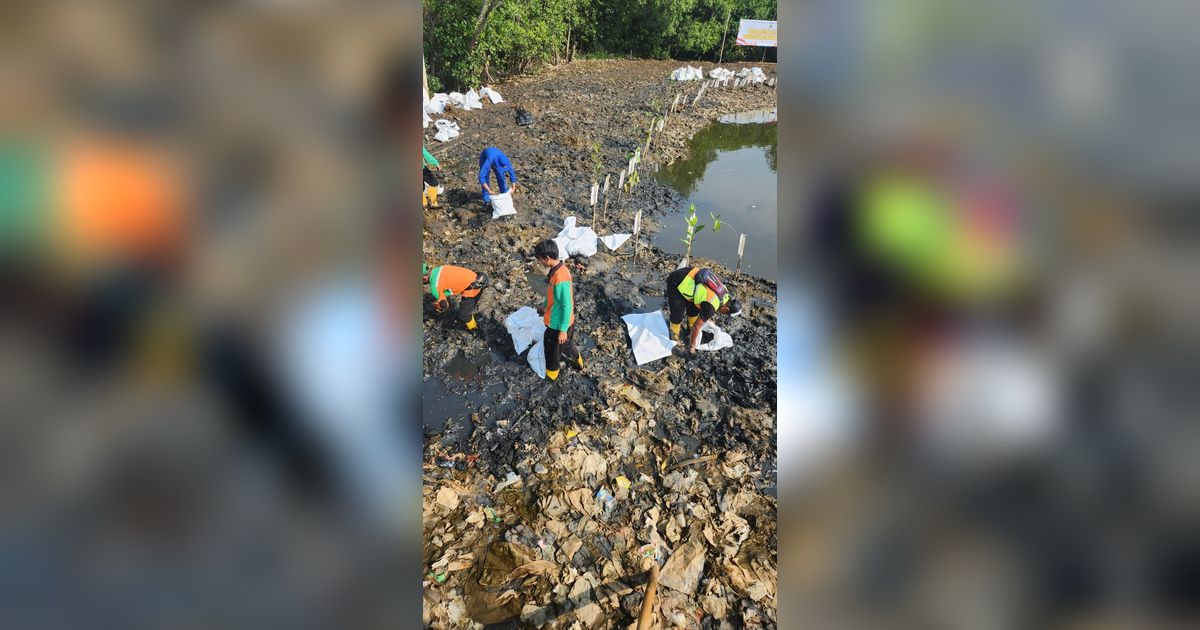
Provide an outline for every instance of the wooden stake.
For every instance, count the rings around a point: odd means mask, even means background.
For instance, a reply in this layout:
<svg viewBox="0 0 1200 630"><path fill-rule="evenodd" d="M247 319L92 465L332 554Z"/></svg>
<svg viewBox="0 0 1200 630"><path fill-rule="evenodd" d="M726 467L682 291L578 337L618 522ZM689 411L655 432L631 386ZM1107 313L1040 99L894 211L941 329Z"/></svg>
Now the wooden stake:
<svg viewBox="0 0 1200 630"><path fill-rule="evenodd" d="M649 630L652 624L653 610L656 597L656 591L659 579L659 567L658 562L654 560L650 570L650 573L637 623L637 630Z"/></svg>
<svg viewBox="0 0 1200 630"><path fill-rule="evenodd" d="M590 192L590 204L593 210L592 223L593 230L595 229L596 215L596 207L598 199L598 183L593 182Z"/></svg>

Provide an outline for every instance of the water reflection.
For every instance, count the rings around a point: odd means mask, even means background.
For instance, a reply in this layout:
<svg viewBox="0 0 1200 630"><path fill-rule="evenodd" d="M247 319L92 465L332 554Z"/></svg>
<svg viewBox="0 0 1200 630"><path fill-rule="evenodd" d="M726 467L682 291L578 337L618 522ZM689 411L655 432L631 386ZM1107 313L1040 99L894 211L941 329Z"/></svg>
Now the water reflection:
<svg viewBox="0 0 1200 630"><path fill-rule="evenodd" d="M655 177L687 198L676 215L665 217L663 230L655 237L655 244L668 251L682 254L685 249L679 238L683 235L688 205L694 203L702 223L711 224L709 213L719 214L726 225L720 232L712 233L710 225L700 232L693 247L693 255L717 261L731 269L737 265L737 243L741 233L748 235L741 272L774 280L776 272L777 232L777 126L773 124L726 124L716 123L693 136L689 158L662 168ZM772 110L764 110L741 115L745 120Z"/></svg>

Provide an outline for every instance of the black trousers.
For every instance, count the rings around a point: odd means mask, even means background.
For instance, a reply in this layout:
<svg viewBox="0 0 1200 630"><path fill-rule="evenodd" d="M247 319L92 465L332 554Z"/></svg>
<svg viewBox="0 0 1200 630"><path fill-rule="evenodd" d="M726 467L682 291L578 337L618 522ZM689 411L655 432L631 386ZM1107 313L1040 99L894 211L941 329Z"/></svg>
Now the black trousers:
<svg viewBox="0 0 1200 630"><path fill-rule="evenodd" d="M556 371L560 369L561 361L564 357L569 362L581 356L573 341L574 326L570 325L567 331L567 339L565 343L559 344L558 339L559 331L547 327L544 334L544 347L547 371Z"/></svg>
<svg viewBox="0 0 1200 630"><path fill-rule="evenodd" d="M464 294L460 299L458 311L458 319L464 323L470 320L481 296L483 288L479 288L475 294L469 297Z"/></svg>
<svg viewBox="0 0 1200 630"><path fill-rule="evenodd" d="M671 324L678 324L682 322L685 314L690 317L698 316L700 312L698 307L686 298L679 292L678 287L685 277L690 268L686 267L675 271L667 276L665 294L667 298L669 313L669 320Z"/></svg>
<svg viewBox="0 0 1200 630"><path fill-rule="evenodd" d="M432 171L427 167L423 167L423 171L422 174L424 183L434 187L438 186L439 183L438 180Z"/></svg>

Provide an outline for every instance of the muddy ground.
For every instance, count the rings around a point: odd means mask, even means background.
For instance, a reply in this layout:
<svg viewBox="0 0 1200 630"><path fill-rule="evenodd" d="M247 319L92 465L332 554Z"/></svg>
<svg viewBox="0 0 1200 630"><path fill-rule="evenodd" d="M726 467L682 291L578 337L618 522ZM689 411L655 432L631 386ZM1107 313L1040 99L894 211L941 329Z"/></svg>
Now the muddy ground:
<svg viewBox="0 0 1200 630"><path fill-rule="evenodd" d="M548 627L626 627L638 612L645 564L656 557L675 587L660 587L661 623L695 627L774 627L776 316L776 285L696 258L717 271L745 306L745 317L717 321L734 338L735 348L687 357L683 352L638 368L620 316L664 306L665 278L679 258L648 245L656 229L682 230L682 225L662 226L657 219L681 207L682 198L652 178L654 167L682 157L692 134L724 114L775 106L775 87L709 88L695 106L690 106L700 84L667 80L678 61L579 61L496 86L507 101L469 112L449 107L443 117L458 121L463 134L448 143L426 141L443 165L441 209L424 211L424 256L429 265L456 264L488 273L492 280L477 309L478 331L468 332L424 300L424 359L426 624L439 628L503 622ZM588 198L594 170L593 143L598 143L602 171L613 173L608 210L598 221L597 233L631 232L634 213L641 208L645 222L637 261L632 260L632 239L616 251L568 261L576 284L576 338L587 364L582 371L565 366L558 381L540 380L514 348L503 319L522 306L543 306L546 273L532 261L531 250L540 239L555 237L567 216L592 224ZM515 216L492 220L477 187L478 153L491 144L504 149L520 177ZM616 175L636 146L644 144L649 121L667 108L679 90L690 107L670 116L643 161L640 183L631 195L616 196ZM534 113L533 126L515 125L518 106ZM510 582L488 589L486 577L509 571ZM773 64L723 64L734 70L757 65L773 78ZM520 480L496 491L502 480Z"/></svg>

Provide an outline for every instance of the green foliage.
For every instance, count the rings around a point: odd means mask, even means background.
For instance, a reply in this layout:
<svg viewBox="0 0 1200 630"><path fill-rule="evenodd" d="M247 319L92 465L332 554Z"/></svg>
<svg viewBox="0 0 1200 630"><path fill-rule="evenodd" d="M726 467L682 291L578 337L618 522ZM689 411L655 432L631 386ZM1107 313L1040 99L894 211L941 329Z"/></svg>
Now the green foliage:
<svg viewBox="0 0 1200 630"><path fill-rule="evenodd" d="M531 71L546 63L567 58L568 33L579 58L625 57L716 61L725 35L724 60L730 61L762 59L763 49L735 46L738 19L775 19L776 0L500 0L491 12L474 48L470 46L485 0L423 0L423 41L431 90L460 90ZM766 59L773 61L776 53L770 49Z"/></svg>
<svg viewBox="0 0 1200 630"><path fill-rule="evenodd" d="M593 181L599 181L599 177L603 169L603 165L600 148L600 144L597 142L591 142L591 156L593 171Z"/></svg>

